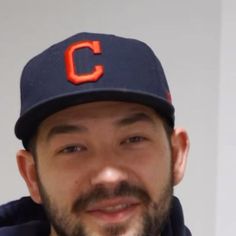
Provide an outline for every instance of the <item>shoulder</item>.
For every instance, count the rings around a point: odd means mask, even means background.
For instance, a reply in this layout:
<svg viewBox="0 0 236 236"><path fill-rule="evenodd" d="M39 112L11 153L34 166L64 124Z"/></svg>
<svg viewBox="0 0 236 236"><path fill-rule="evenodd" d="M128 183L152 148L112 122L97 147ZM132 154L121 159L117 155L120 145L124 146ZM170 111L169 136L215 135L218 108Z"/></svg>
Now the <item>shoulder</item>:
<svg viewBox="0 0 236 236"><path fill-rule="evenodd" d="M25 235L29 236L32 235L42 235L42 232L48 232L49 228L49 224L47 222L45 214L42 206L34 203L30 197L25 197L8 203L0 206L0 236L4 236Z"/></svg>

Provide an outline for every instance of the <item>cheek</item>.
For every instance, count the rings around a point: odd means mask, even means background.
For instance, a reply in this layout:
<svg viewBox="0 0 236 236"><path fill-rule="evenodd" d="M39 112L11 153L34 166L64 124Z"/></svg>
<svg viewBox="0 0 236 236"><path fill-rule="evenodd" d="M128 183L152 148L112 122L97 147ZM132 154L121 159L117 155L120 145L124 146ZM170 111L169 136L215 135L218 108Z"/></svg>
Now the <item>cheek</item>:
<svg viewBox="0 0 236 236"><path fill-rule="evenodd" d="M133 161L132 168L139 177L140 180L150 193L150 194L154 196L158 195L170 180L171 176L171 155L165 151L166 152L154 152L148 151L150 152L143 153L139 153L139 156L136 161Z"/></svg>
<svg viewBox="0 0 236 236"><path fill-rule="evenodd" d="M80 193L81 189L83 189L82 185L86 184L83 178L83 171L78 166L74 165L72 165L69 163L61 165L54 163L54 165L50 167L44 168L43 167L40 169L39 176L42 184L46 192L51 199L56 202L60 202L60 204L70 204L75 201L75 200L78 196Z"/></svg>

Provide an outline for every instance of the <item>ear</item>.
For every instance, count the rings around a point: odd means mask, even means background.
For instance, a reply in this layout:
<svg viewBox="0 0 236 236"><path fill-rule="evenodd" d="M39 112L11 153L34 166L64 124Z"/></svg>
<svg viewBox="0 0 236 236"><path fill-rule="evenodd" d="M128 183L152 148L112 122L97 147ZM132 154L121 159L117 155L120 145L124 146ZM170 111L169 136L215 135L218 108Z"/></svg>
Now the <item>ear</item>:
<svg viewBox="0 0 236 236"><path fill-rule="evenodd" d="M26 183L32 199L37 203L41 204L41 199L39 190L38 185L38 180L37 176L36 167L35 161L31 153L25 150L19 150L16 156L17 160L18 168L21 175L25 181Z"/></svg>
<svg viewBox="0 0 236 236"><path fill-rule="evenodd" d="M187 159L189 148L190 145L188 136L185 130L180 128L176 128L173 133L171 138L172 146L172 150L173 178L173 184L176 185L182 180L184 175Z"/></svg>

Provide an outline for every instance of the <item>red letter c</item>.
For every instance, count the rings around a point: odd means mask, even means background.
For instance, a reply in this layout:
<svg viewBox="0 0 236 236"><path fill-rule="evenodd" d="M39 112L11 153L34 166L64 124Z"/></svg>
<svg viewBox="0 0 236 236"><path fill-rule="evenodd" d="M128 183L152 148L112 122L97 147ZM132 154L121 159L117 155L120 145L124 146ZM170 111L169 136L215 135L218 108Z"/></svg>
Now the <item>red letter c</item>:
<svg viewBox="0 0 236 236"><path fill-rule="evenodd" d="M65 59L66 69L67 79L74 84L78 84L86 82L92 82L96 81L103 75L104 71L104 67L101 65L95 65L92 72L91 73L81 74L76 74L75 66L73 58L73 53L77 50L81 49L82 48L90 48L93 52L95 54L99 54L101 53L101 49L100 42L98 41L81 41L73 44L68 47L65 52Z"/></svg>

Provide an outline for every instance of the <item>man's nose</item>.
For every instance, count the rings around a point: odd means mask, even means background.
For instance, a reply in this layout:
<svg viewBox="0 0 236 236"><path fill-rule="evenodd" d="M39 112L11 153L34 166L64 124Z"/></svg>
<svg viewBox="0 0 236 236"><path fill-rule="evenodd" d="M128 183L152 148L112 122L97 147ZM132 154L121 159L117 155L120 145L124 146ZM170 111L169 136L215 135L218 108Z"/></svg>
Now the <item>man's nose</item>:
<svg viewBox="0 0 236 236"><path fill-rule="evenodd" d="M106 166L97 171L94 174L91 180L91 184L94 185L101 185L99 184L106 185L114 185L122 181L124 181L128 179L128 175L125 171L118 167L112 166Z"/></svg>

